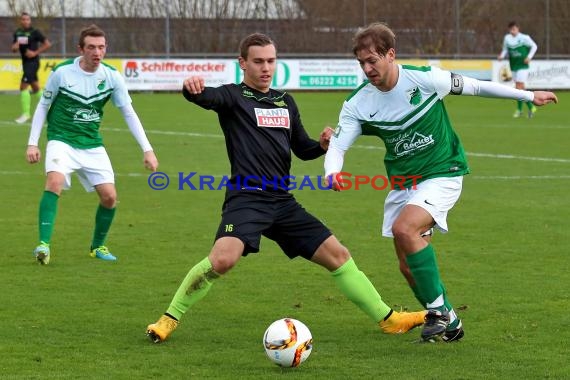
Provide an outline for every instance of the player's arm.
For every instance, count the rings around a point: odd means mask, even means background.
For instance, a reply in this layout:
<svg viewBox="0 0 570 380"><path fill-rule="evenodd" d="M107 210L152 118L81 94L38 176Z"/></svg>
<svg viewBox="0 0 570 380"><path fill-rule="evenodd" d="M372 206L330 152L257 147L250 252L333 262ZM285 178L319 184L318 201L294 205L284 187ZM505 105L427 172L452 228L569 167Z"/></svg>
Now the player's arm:
<svg viewBox="0 0 570 380"><path fill-rule="evenodd" d="M503 42L503 46L501 51L497 58L499 59L497 60L501 60L503 59L507 56L508 52L507 47L506 37L505 37Z"/></svg>
<svg viewBox="0 0 570 380"><path fill-rule="evenodd" d="M158 166L158 161L151 145L147 137L141 122L131 103L129 103L119 108L119 109L132 134L144 153L144 157L143 159L145 167L153 172L157 170Z"/></svg>
<svg viewBox="0 0 570 380"><path fill-rule="evenodd" d="M193 76L184 80L183 85L183 90L182 92L185 99L205 109L217 111L226 108L230 108L234 105L234 101L229 90L228 90L227 86L215 87L209 87L205 86L205 81L203 77L199 76Z"/></svg>
<svg viewBox="0 0 570 380"><path fill-rule="evenodd" d="M533 39L529 36L527 41L529 46L530 46L530 49L528 54L524 61L526 65L527 64L533 59L533 58L537 50L537 45Z"/></svg>
<svg viewBox="0 0 570 380"><path fill-rule="evenodd" d="M48 78L41 98L37 106L32 119L32 123L26 153L26 158L29 163L36 163L40 161L41 157L39 146L39 141L44 124L46 120L49 109L59 90L59 86L60 76L58 71L53 71Z"/></svg>
<svg viewBox="0 0 570 380"><path fill-rule="evenodd" d="M361 131L360 123L354 113L349 103L345 102L341 111L338 125L331 139L328 150L326 154L324 162L325 176L325 186L332 186L333 190L337 191L342 190L338 180L338 175L342 172L342 168L344 163L344 156L346 152L360 135Z"/></svg>
<svg viewBox="0 0 570 380"><path fill-rule="evenodd" d="M530 101L537 106L541 106L550 103L557 103L558 99L554 93L546 91L531 91L521 90L490 81L482 81L472 78L453 73L451 73L451 88L449 93L452 95L466 95L486 97L512 99L526 101Z"/></svg>
<svg viewBox="0 0 570 380"><path fill-rule="evenodd" d="M121 75L118 71L112 71L113 91L111 97L112 102L120 111L131 133L143 151L143 163L146 168L152 171L156 171L158 167L158 161L150 143L147 137L139 117L138 116L132 105L132 100L126 87L126 83Z"/></svg>
<svg viewBox="0 0 570 380"><path fill-rule="evenodd" d="M332 134L332 129L329 131L326 127L320 135L319 142L309 137L301 121L300 115L296 103L292 97L288 97L286 101L289 105L289 109L291 118L291 148L296 157L302 160L312 160L324 155L328 147L328 143Z"/></svg>
<svg viewBox="0 0 570 380"><path fill-rule="evenodd" d="M19 45L16 34L14 34L13 37L13 42L11 46L11 51L15 53L18 52L19 48Z"/></svg>
<svg viewBox="0 0 570 380"><path fill-rule="evenodd" d="M39 38L40 44L37 50L30 50L28 49L25 54L29 58L33 58L40 55L41 54L47 50L52 46L51 42L42 34L39 34Z"/></svg>

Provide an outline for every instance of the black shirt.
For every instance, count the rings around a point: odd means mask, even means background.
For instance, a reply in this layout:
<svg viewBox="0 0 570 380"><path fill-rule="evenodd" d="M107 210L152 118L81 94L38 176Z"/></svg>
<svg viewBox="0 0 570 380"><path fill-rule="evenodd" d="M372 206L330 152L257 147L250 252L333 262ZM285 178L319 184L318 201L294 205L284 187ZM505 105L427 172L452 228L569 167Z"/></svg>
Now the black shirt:
<svg viewBox="0 0 570 380"><path fill-rule="evenodd" d="M19 42L19 49L23 62L30 61L35 61L39 60L39 56L31 58L25 57L26 50L36 51L39 47L39 44L45 42L46 38L40 31L34 28L24 29L20 28L16 30L13 36L13 44L17 41Z"/></svg>
<svg viewBox="0 0 570 380"><path fill-rule="evenodd" d="M245 187L255 187L270 191L287 191L289 184L289 173L291 165L291 150L301 160L311 160L321 156L326 152L320 146L319 142L310 138L303 127L298 109L291 95L272 89L267 93L260 92L243 84L229 84L218 87L207 87L200 95L192 95L184 87L183 94L185 98L203 108L217 112L219 121L225 137L227 152L231 167L230 183L237 189Z"/></svg>

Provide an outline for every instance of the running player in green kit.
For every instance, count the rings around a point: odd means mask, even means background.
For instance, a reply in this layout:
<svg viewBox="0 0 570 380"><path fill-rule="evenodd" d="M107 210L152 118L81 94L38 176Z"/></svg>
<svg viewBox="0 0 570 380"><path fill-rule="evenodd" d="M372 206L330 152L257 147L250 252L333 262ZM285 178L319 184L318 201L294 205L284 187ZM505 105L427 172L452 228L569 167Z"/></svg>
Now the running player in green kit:
<svg viewBox="0 0 570 380"><path fill-rule="evenodd" d="M497 60L503 60L507 55L509 59L509 63L516 89L525 90L525 83L528 78L530 60L533 58L537 50L537 45L528 34L520 33L518 24L514 21L508 24L509 33L504 36L503 44L503 48ZM523 101L519 99L517 101L517 109L513 115L516 119L522 115ZM536 108L531 101L526 101L528 109L528 118L533 117L536 111Z"/></svg>
<svg viewBox="0 0 570 380"><path fill-rule="evenodd" d="M142 125L133 107L123 78L119 72L102 62L106 51L106 42L105 33L94 24L81 31L79 42L80 57L65 61L56 66L48 79L42 98L35 111L26 154L28 162L37 163L41 159L38 143L44 123L47 117L47 142L45 162L46 183L39 209L39 244L33 252L37 261L42 264L48 264L50 260L50 243L59 199L62 189L68 189L71 185L71 174L75 172L86 191L96 191L100 200L95 219L95 227L90 252L92 257L108 261L117 260L104 244L115 214L116 196L113 168L103 144L99 129L103 114L103 107L110 99L121 112L131 132L144 152L144 165L154 172L158 166L158 161L147 138Z"/></svg>
<svg viewBox="0 0 570 380"><path fill-rule="evenodd" d="M373 135L383 140L386 150L384 161L389 178L419 178L417 185L409 179L402 187L390 191L385 201L382 234L393 239L401 270L418 300L428 311L422 334L423 341L458 341L464 334L462 324L448 298L438 270L434 249L429 240L434 227L447 233L446 215L460 197L463 177L469 170L463 147L452 127L442 99L448 95L469 95L500 98L509 98L529 101L538 106L558 101L554 93L541 91L529 92L490 82L481 81L428 66L420 67L396 64L395 35L384 23L374 23L358 32L354 37L353 52L368 79L346 99L340 113L338 126L332 138L325 159L325 176L332 176L334 189L341 190L338 176L342 169L345 153L360 135Z"/></svg>

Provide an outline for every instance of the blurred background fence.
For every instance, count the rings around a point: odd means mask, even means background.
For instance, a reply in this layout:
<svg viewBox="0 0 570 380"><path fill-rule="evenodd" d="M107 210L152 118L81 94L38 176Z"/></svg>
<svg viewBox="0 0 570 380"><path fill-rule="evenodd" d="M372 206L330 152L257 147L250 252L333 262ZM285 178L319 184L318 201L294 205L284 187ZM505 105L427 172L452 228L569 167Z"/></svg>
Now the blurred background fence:
<svg viewBox="0 0 570 380"><path fill-rule="evenodd" d="M19 15L23 10L31 13L34 26L42 31L54 44L47 55L55 57L76 56L78 30L94 22L107 31L108 57L236 57L239 40L245 35L257 31L266 33L275 39L281 56L298 57L350 57L351 38L358 28L374 21L385 21L396 31L398 56L405 58L493 58L499 53L508 22L514 19L520 23L522 32L530 34L539 46L537 58L552 59L570 57L570 0L400 0L394 1L370 0L103 0L2 0L0 9L0 57L13 57L10 48L13 33L18 24Z"/></svg>

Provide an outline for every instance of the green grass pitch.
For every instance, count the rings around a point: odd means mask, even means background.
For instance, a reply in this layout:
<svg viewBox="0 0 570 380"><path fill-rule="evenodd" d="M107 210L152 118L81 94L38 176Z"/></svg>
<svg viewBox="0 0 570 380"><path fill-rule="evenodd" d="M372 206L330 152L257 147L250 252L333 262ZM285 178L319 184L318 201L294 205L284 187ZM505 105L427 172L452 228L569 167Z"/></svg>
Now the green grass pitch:
<svg viewBox="0 0 570 380"><path fill-rule="evenodd" d="M559 93L561 104L540 108L534 119L511 119L515 101L447 96L447 109L468 153L472 173L465 179L462 197L449 216L450 234L434 236L434 244L449 295L464 321L466 336L459 344L418 345L419 329L403 336L387 336L338 292L326 270L298 259L289 261L272 241L262 240L262 253L244 258L228 275L216 282L208 296L186 315L175 334L165 344L152 345L143 332L164 311L178 285L191 266L208 254L220 215L223 191L178 191L175 184L177 172L221 175L229 173L226 151L215 114L189 104L178 94L133 94L134 103L160 161L160 170L170 175L173 181L165 191L150 190L140 150L117 110L108 105L102 132L117 175L118 211L107 243L119 260L113 264L88 257L97 196L85 193L75 176L72 189L62 195L52 245L52 262L46 267L35 264L31 253L37 242L37 207L44 184L43 163L32 166L24 161L29 127L14 124L20 107L18 95L0 95L0 173L2 179L0 225L3 246L0 281L0 378L5 379L194 379L217 378L248 379L472 379L569 378L570 317L568 231L570 175L568 93ZM306 208L324 221L347 247L390 306L419 309L400 272L391 241L378 235L385 192L367 187L357 192L295 191L295 195ZM315 339L312 355L299 369L282 370L267 360L261 343L263 331L271 322L287 315L307 323ZM345 93L295 93L306 129L315 137L325 125L335 126ZM362 137L348 154L345 169L356 174L384 174L382 142L374 137ZM294 159L293 175L322 175L323 159L307 162ZM45 132L40 146L45 149Z"/></svg>

